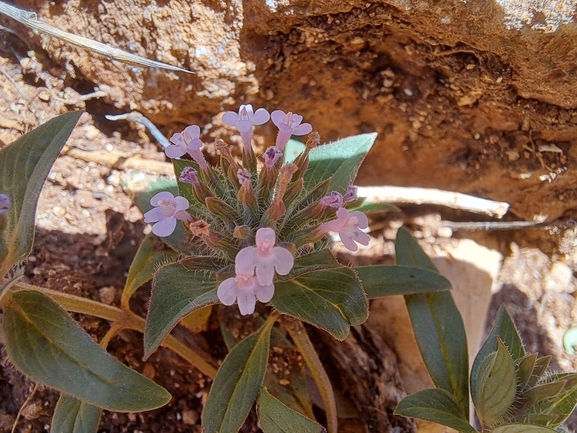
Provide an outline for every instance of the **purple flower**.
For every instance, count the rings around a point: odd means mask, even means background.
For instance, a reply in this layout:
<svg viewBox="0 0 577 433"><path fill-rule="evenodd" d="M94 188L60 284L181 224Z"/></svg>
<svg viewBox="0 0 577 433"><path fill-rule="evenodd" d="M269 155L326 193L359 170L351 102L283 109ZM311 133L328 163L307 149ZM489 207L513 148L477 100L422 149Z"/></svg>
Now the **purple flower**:
<svg viewBox="0 0 577 433"><path fill-rule="evenodd" d="M282 153L276 146L272 146L267 149L263 155L264 160L267 167L274 167L276 163L282 155Z"/></svg>
<svg viewBox="0 0 577 433"><path fill-rule="evenodd" d="M232 305L237 299L240 312L243 315L253 314L255 308L257 299L261 302L265 303L270 301L274 294L274 285L271 283L267 285L260 285L257 279L254 275L239 274L237 269L237 275L222 282L217 289L217 295L220 301L225 305Z"/></svg>
<svg viewBox="0 0 577 433"><path fill-rule="evenodd" d="M208 165L201 150L200 150L203 144L199 137L200 135L200 128L196 125L190 125L181 133L176 133L169 139L173 144L169 145L165 150L166 155L171 158L178 158L187 153L192 157L195 162L197 162L202 169L206 169Z"/></svg>
<svg viewBox="0 0 577 433"><path fill-rule="evenodd" d="M191 217L186 211L189 207L189 203L187 199L180 196L174 197L172 193L164 191L157 194L151 198L150 203L155 207L144 214L144 223L155 223L152 227L152 232L156 235L162 237L170 236L175 230L177 220L192 221Z"/></svg>
<svg viewBox="0 0 577 433"><path fill-rule="evenodd" d="M271 118L273 122L279 129L276 141L276 146L279 150L283 151L286 144L292 135L300 136L309 134L312 130L312 126L307 123L301 124L303 116L295 114L291 112L285 113L279 109L271 113Z"/></svg>
<svg viewBox="0 0 577 433"><path fill-rule="evenodd" d="M347 187L347 190L343 196L343 203L347 203L351 201L353 201L357 199L357 187L352 185L351 185Z"/></svg>
<svg viewBox="0 0 577 433"><path fill-rule="evenodd" d="M280 247L275 247L276 237L274 230L270 228L266 227L257 229L256 238L256 246L243 248L237 255L235 259L237 274L252 275L256 272L256 276L259 284L265 286L272 284L275 270L280 275L287 275L293 267L294 263L294 257L287 249Z"/></svg>
<svg viewBox="0 0 577 433"><path fill-rule="evenodd" d="M179 177L179 181L185 183L192 185L198 185L199 183L198 176L197 178L198 173L197 172L194 168L190 167L184 167Z"/></svg>
<svg viewBox="0 0 577 433"><path fill-rule="evenodd" d="M320 199L319 202L321 205L326 206L337 208L338 208L342 207L343 203L343 195L336 191L332 191L331 194Z"/></svg>
<svg viewBox="0 0 577 433"><path fill-rule="evenodd" d="M346 209L341 207L336 211L337 219L320 225L318 229L322 232L334 231L338 233L344 246L351 251L357 251L358 247L356 243L367 246L371 238L368 235L360 230L368 227L368 220L365 214L359 211L350 212Z"/></svg>
<svg viewBox="0 0 577 433"><path fill-rule="evenodd" d="M11 202L10 198L6 195L4 194L0 194L0 215L2 215L6 214L9 210L11 206Z"/></svg>
<svg viewBox="0 0 577 433"><path fill-rule="evenodd" d="M259 108L254 113L252 105L248 104L240 106L238 114L231 111L225 113L222 118L224 124L231 126L235 126L240 133L243 141L245 150L250 152L252 149L252 130L253 126L261 125L267 122L270 118L268 111L263 108Z"/></svg>
<svg viewBox="0 0 577 433"><path fill-rule="evenodd" d="M246 185L250 186L251 173L247 170L243 168L240 168L237 172L237 178L241 186L242 185Z"/></svg>

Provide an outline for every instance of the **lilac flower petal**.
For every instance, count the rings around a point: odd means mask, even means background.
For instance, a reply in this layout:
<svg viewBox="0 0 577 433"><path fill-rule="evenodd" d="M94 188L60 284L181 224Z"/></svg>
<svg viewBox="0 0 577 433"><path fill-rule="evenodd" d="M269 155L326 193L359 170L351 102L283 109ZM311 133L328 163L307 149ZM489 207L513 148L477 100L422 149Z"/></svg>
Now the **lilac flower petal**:
<svg viewBox="0 0 577 433"><path fill-rule="evenodd" d="M267 110L263 108L259 108L254 114L252 118L252 124L256 126L261 125L265 123L270 119L270 115Z"/></svg>
<svg viewBox="0 0 577 433"><path fill-rule="evenodd" d="M189 202L186 198L181 196L178 196L174 198L175 206L175 210L177 211L186 210L190 207Z"/></svg>
<svg viewBox="0 0 577 433"><path fill-rule="evenodd" d="M303 120L303 116L301 115L291 113L290 121L290 125L293 127L296 127L301 124L302 120Z"/></svg>
<svg viewBox="0 0 577 433"><path fill-rule="evenodd" d="M285 113L281 110L275 110L270 115L273 122L277 127L282 123L284 123Z"/></svg>
<svg viewBox="0 0 577 433"><path fill-rule="evenodd" d="M255 295L260 302L265 303L269 302L272 298L274 294L274 286L275 285L272 284L268 285L259 285L255 290Z"/></svg>
<svg viewBox="0 0 577 433"><path fill-rule="evenodd" d="M287 275L292 269L294 265L294 257L287 249L280 247L274 247L275 262L275 266L276 272L280 275Z"/></svg>
<svg viewBox="0 0 577 433"><path fill-rule="evenodd" d="M173 159L175 158L179 158L185 154L186 150L184 146L170 145L165 148L165 153L168 157Z"/></svg>
<svg viewBox="0 0 577 433"><path fill-rule="evenodd" d="M340 233L340 237L341 241L346 248L353 252L355 252L358 250L358 246L354 241L349 235L344 233Z"/></svg>
<svg viewBox="0 0 577 433"><path fill-rule="evenodd" d="M183 138L188 138L184 133L188 134L189 135L191 139L199 139L200 135L200 127L197 125L191 125L187 127L186 127L184 131L183 132Z"/></svg>
<svg viewBox="0 0 577 433"><path fill-rule="evenodd" d="M162 208L160 207L156 207L144 213L144 222L147 223L153 223L165 218L166 216Z"/></svg>
<svg viewBox="0 0 577 433"><path fill-rule="evenodd" d="M258 229L256 234L255 239L257 247L261 245L262 243L267 242L271 244L273 246L276 240L276 235L273 229L268 227L265 227L263 228Z"/></svg>
<svg viewBox="0 0 577 433"><path fill-rule="evenodd" d="M150 200L150 204L154 206L158 206L159 202L162 200L173 200L175 196L171 193L167 191L162 191L153 196Z"/></svg>
<svg viewBox="0 0 577 433"><path fill-rule="evenodd" d="M217 290L217 296L221 303L228 306L232 305L235 301L237 297L236 277L231 277L221 282Z"/></svg>
<svg viewBox="0 0 577 433"><path fill-rule="evenodd" d="M199 152L203 145L202 141L198 138L193 138L188 144L187 142L186 150L192 157L195 152Z"/></svg>
<svg viewBox="0 0 577 433"><path fill-rule="evenodd" d="M239 293L237 297L238 305L241 315L248 315L254 313L255 308L256 304L256 299L254 293Z"/></svg>
<svg viewBox="0 0 577 433"><path fill-rule="evenodd" d="M273 284L274 274L274 262L264 261L259 261L256 268L256 274L258 282L261 286Z"/></svg>
<svg viewBox="0 0 577 433"><path fill-rule="evenodd" d="M175 145L178 146L183 146L184 148L184 143L183 138L181 133L174 133L169 140L171 142Z"/></svg>
<svg viewBox="0 0 577 433"><path fill-rule="evenodd" d="M229 126L236 126L236 123L239 118L238 114L234 112L230 111L228 111L223 115L222 119L223 123Z"/></svg>
<svg viewBox="0 0 577 433"><path fill-rule="evenodd" d="M336 219L322 224L319 227L320 230L324 232L332 231L335 232L339 232L344 227L345 223L345 222L340 219Z"/></svg>
<svg viewBox="0 0 577 433"><path fill-rule="evenodd" d="M152 226L152 232L156 235L160 237L166 237L171 235L174 231L176 227L176 218L172 217L168 217L159 221Z"/></svg>
<svg viewBox="0 0 577 433"><path fill-rule="evenodd" d="M249 275L253 275L256 264L256 254L257 256L256 248L252 247L245 247L238 252L235 259L235 269L237 274Z"/></svg>
<svg viewBox="0 0 577 433"><path fill-rule="evenodd" d="M293 129L292 134L295 135L300 136L309 134L312 130L312 126L307 123L305 123L300 125Z"/></svg>
<svg viewBox="0 0 577 433"><path fill-rule="evenodd" d="M237 129L240 133L252 131L253 123L252 121L247 119L248 120L238 120L235 125Z"/></svg>
<svg viewBox="0 0 577 433"><path fill-rule="evenodd" d="M361 229L366 229L368 226L368 219L366 215L363 212L359 211L354 211L350 213L349 218L353 217L357 218L358 223L355 225Z"/></svg>
<svg viewBox="0 0 577 433"><path fill-rule="evenodd" d="M174 213L174 217L178 220L184 221L188 221L188 222L192 221L192 218L189 213L185 210L179 210Z"/></svg>

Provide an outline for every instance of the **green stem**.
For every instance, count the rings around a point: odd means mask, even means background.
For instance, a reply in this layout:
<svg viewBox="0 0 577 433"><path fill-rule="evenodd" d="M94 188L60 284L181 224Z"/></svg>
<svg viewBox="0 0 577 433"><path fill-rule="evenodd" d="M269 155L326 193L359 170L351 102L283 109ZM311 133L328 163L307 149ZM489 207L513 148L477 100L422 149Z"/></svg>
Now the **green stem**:
<svg viewBox="0 0 577 433"><path fill-rule="evenodd" d="M95 316L113 322L115 328L122 328L135 330L144 334L145 326L145 320L141 317L129 311L124 311L116 307L103 304L99 302L77 296L64 293L23 283L17 282L14 286L14 290L34 290L45 294L67 311ZM215 378L217 369L198 354L169 334L160 344L176 353L210 378Z"/></svg>
<svg viewBox="0 0 577 433"><path fill-rule="evenodd" d="M301 321L297 320L288 320L283 315L283 323L302 356L319 391L324 404L327 421L327 429L328 433L337 433L338 425L336 405L333 389L328 376L308 335Z"/></svg>

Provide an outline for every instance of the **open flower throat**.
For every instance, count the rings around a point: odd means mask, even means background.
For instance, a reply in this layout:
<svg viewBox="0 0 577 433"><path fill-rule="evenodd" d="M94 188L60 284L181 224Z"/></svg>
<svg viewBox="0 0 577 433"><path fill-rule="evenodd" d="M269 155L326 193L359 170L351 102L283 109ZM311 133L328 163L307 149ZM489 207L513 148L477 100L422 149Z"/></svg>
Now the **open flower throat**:
<svg viewBox="0 0 577 433"><path fill-rule="evenodd" d="M306 181L310 150L319 144L318 134L313 132L310 124L302 122L302 116L277 110L270 115L263 107L254 111L251 105L242 105L238 113L228 112L223 115L223 123L237 128L243 141L242 164L233 157L228 147L222 140L215 144L221 156L220 166L214 167L207 163L201 150L200 129L197 125L188 126L182 133L174 134L170 140L172 144L166 148L166 155L175 159L188 155L192 160L175 161L181 197L166 191L157 194L149 201L154 208L144 214L146 223L153 223L152 232L161 237L171 236L177 228L177 221L181 221L191 236L191 252L186 262L192 265L197 257L212 257L222 279L217 292L219 300L227 306L237 302L241 314L253 314L257 300L266 304L273 298L275 275L286 276L293 270L295 258L326 247L326 243L319 243L329 231L337 232L348 249L356 252L357 244L368 245L369 236L360 230L368 227L367 217L361 212L346 210L347 203L356 201L356 188L350 185L346 191L328 191L330 183L326 181L312 185ZM275 144L263 153L258 162L252 146L253 127L265 124L270 118L279 129ZM303 136L309 134L306 149L291 162L283 164L283 154L291 135Z"/></svg>

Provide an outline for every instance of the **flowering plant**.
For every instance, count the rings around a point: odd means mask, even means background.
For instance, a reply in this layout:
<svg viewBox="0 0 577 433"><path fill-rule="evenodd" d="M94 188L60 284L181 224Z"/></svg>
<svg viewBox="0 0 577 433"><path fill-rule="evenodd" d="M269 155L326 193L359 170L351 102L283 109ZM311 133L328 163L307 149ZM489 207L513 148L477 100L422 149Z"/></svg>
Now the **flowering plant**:
<svg viewBox="0 0 577 433"><path fill-rule="evenodd" d="M222 121L237 128L243 142L240 162L222 140L215 143L221 157L219 165L211 166L202 153L201 129L194 125L173 136L165 154L173 159L178 190L152 192L143 208L145 221L152 224L152 232L144 239L131 265L119 307L22 283L22 263L31 252L34 235L34 213L43 182L81 113L69 113L48 122L0 151L0 302L7 355L17 368L36 381L61 391L50 429L61 432L97 432L102 410L134 412L154 409L170 402L170 394L152 381L123 365L105 351L109 341L123 328L143 332L146 358L161 345L184 358L213 381L202 419L204 432L238 432L256 401L259 424L265 433L284 431L325 432L312 409L312 394L319 394L328 432L337 432L337 407L331 383L302 322L324 330L338 340L346 339L351 327L363 323L368 315L368 300L394 294L404 295L424 361L438 389L411 395L399 405L398 414L439 422L469 433L476 431L468 422L467 350L463 322L448 291L450 283L442 277L406 230L399 230L396 245L397 266L342 266L329 251L335 233L351 252L368 243L366 209L352 184L362 161L372 145L376 134L365 134L324 145L301 116L276 110L272 114L245 104L238 113L226 112ZM558 426L574 406L577 395L574 375L557 375L552 381L532 378L543 373L547 362L525 353L504 318L481 351L470 376L474 400L486 431L516 431L550 432L549 426ZM187 346L169 332L179 323L201 329L213 312L220 318L223 341L229 351L219 368L197 348ZM109 330L98 344L72 320L67 311L93 315L112 322ZM274 144L257 157L252 145L252 129L271 119L279 130ZM518 392L533 399L530 406L515 398L511 404L492 400L491 389L501 384L497 379L489 380L506 363L506 372L498 378L523 387L503 387L508 398ZM152 279L153 289L146 319L131 311L130 300L137 288ZM283 377L267 361L284 350L299 351L301 360ZM228 327L228 319L240 312L239 320L252 320L252 331L243 336ZM293 159L289 157L290 136L309 135L303 151ZM543 426L539 429L523 430L528 424ZM158 248L160 238L171 248ZM511 420L521 423L521 427L510 427Z"/></svg>

